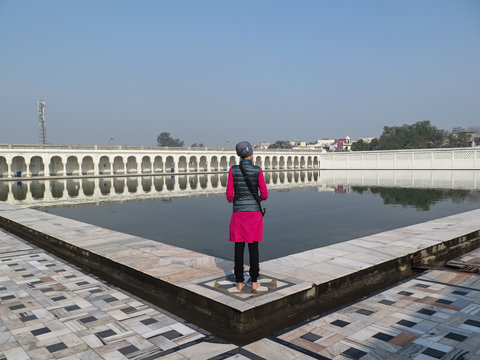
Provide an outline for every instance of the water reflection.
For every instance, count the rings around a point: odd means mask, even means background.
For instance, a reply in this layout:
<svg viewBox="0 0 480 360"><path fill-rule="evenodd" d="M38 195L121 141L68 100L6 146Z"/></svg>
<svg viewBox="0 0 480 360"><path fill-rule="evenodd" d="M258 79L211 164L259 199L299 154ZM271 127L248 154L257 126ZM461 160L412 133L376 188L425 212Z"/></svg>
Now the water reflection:
<svg viewBox="0 0 480 360"><path fill-rule="evenodd" d="M386 204L397 204L416 207L420 210L428 210L432 204L447 198L456 199L464 199L472 196L471 190L480 190L480 171L331 171L315 171L298 171L264 172L265 180L270 190L287 190L298 187L315 187L321 192L347 193L351 191L358 193L367 191L381 196ZM76 204L106 201L133 201L140 198L158 199L191 196L200 196L223 193L227 183L227 174L204 174L131 177L103 177L99 178L36 180L22 182L0 181L0 201L30 206L58 206L64 204ZM467 190L463 192L449 191L454 189ZM426 190L424 189L439 188L445 190Z"/></svg>

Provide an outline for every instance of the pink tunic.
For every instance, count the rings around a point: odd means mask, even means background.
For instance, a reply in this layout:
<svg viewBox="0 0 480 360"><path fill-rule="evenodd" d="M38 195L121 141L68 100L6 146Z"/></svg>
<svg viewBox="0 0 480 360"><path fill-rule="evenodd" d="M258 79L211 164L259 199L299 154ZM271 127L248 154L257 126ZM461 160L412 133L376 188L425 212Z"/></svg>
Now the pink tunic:
<svg viewBox="0 0 480 360"><path fill-rule="evenodd" d="M230 222L229 233L229 241L236 242L244 242L251 243L255 241L261 242L263 239L263 218L260 211L253 211L249 212L236 212L232 213ZM265 200L269 197L262 170L260 169L258 180L260 195L260 199ZM228 202L232 202L234 198L234 182L231 168L230 168L227 185L226 194Z"/></svg>

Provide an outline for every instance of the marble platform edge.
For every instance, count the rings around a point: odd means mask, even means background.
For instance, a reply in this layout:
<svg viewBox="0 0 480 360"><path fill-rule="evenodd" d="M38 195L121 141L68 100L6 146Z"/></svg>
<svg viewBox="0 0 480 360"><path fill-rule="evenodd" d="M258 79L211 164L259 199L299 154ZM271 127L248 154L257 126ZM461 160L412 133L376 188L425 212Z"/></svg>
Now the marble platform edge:
<svg viewBox="0 0 480 360"><path fill-rule="evenodd" d="M370 276L376 267L390 265L397 260L397 269L388 269L395 271L402 268L408 269L409 258L420 251L427 251L437 247L446 248L445 241L436 241L428 237L422 238L426 233L433 231L444 231L450 238L459 239L480 229L480 211L476 210L373 235L390 239L395 238L401 242L401 256L393 252L393 256L382 259L374 265L354 259L360 250L366 254L373 253L358 241L366 241L369 237L349 241L265 262L261 265L265 273L275 274L298 282L294 290L269 294L263 297L251 297L243 301L224 295L216 297L210 296L206 297L195 289L195 282L200 282L207 276L226 275L226 270L216 268L208 274L209 264L192 264L192 260L204 257L215 259L206 255L105 229L76 221L16 206L0 206L0 218L15 218L15 222L40 233L51 232L53 238L58 238L69 245L85 251L84 255L88 256L88 252L106 258L111 255L118 260L119 251L132 251L132 246L119 245L111 246L116 240L130 242L134 239L140 242L140 248L145 247L150 250L158 246L174 257L179 254L187 255L172 266L181 265L178 273L199 270L196 274L189 274L189 281L178 283L168 281L169 275L153 274L147 270L145 274L161 281L167 286L175 288L181 293L176 300L186 305L192 300L189 295L195 294L194 298L199 304L195 310L204 310L201 305L208 305L209 310L204 315L208 317L214 312L222 312L221 305L228 307L240 314L255 312L241 319L234 319L241 328L254 316L257 321L262 315L257 312L265 312L266 307L273 307L272 313L280 313L286 307L291 307L293 312L289 321L297 321L313 314L305 309L310 306L323 311L329 310L325 304L318 306L318 299L331 291L332 284L350 286L352 280L361 280L362 276ZM78 247L78 239L70 244L67 238L75 231L81 231L83 236L103 236L108 239L104 254L94 244L92 249ZM141 255L139 259L132 258L143 262L152 255L149 251L142 252L137 245L133 255ZM312 276L318 275L317 281L303 281L298 279L309 270ZM280 262L284 268L282 273L277 273L268 269L276 262ZM337 271L343 267L345 271L341 274L323 273L324 269L329 267ZM298 301L305 303L302 310L291 305ZM290 260L294 260L298 267L287 266ZM159 267L171 268L172 263L165 263ZM384 252L391 250L393 245L383 244L387 247ZM118 263L126 267L131 266L127 261ZM297 261L303 257L310 258L306 262ZM391 276L391 280L400 281L400 277ZM330 252L330 259L320 256ZM225 265L230 266L227 260L219 259ZM289 323L282 322L280 326L285 327ZM370 285L364 288L372 290L370 277ZM349 267L349 261L353 261L353 267ZM128 256L122 260L132 259ZM329 306L338 306L338 303ZM426 242L427 246L421 245Z"/></svg>

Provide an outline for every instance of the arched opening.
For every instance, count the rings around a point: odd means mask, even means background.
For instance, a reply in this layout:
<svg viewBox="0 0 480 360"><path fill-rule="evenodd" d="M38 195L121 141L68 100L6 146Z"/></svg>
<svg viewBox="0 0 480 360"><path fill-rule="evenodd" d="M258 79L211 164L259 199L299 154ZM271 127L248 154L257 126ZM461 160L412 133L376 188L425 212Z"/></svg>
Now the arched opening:
<svg viewBox="0 0 480 360"><path fill-rule="evenodd" d="M40 200L44 198L45 188L45 182L36 180L34 182L33 180L30 186L30 191L32 195L32 198L36 200Z"/></svg>
<svg viewBox="0 0 480 360"><path fill-rule="evenodd" d="M17 182L12 184L12 192L14 199L18 201L22 201L25 200L28 192L28 188L26 183L22 182Z"/></svg>
<svg viewBox="0 0 480 360"><path fill-rule="evenodd" d="M277 184L278 180L278 174L277 172L273 172L272 175L272 180L273 184Z"/></svg>
<svg viewBox="0 0 480 360"><path fill-rule="evenodd" d="M138 182L138 178L136 177L128 177L127 180L127 188L129 193L135 193L137 192Z"/></svg>
<svg viewBox="0 0 480 360"><path fill-rule="evenodd" d="M67 175L79 175L79 165L78 160L76 156L70 156L67 158L66 167L66 171Z"/></svg>
<svg viewBox="0 0 480 360"><path fill-rule="evenodd" d="M171 176L165 179L165 184L168 191L173 191L175 187L175 177L173 176Z"/></svg>
<svg viewBox="0 0 480 360"><path fill-rule="evenodd" d="M270 184L271 178L271 173L269 172L268 172L264 173L264 175L265 181L267 185Z"/></svg>
<svg viewBox="0 0 480 360"><path fill-rule="evenodd" d="M122 157L121 156L117 156L114 158L113 165L113 173L116 174L124 174L125 172L125 165Z"/></svg>
<svg viewBox="0 0 480 360"><path fill-rule="evenodd" d="M298 156L295 156L294 159L294 169L298 169L299 167L299 160Z"/></svg>
<svg viewBox="0 0 480 360"><path fill-rule="evenodd" d="M292 169L293 167L292 157L290 155L287 159L287 169Z"/></svg>
<svg viewBox="0 0 480 360"><path fill-rule="evenodd" d="M9 187L8 183L4 182L0 182L0 201L7 201L9 194Z"/></svg>
<svg viewBox="0 0 480 360"><path fill-rule="evenodd" d="M312 168L312 164L313 164L311 156L309 156L307 162L307 168Z"/></svg>
<svg viewBox="0 0 480 360"><path fill-rule="evenodd" d="M277 170L278 168L278 160L276 156L275 155L272 159L272 169Z"/></svg>
<svg viewBox="0 0 480 360"><path fill-rule="evenodd" d="M192 190L196 190L198 185L198 176L196 175L192 175L194 176L189 176L189 181L190 189Z"/></svg>
<svg viewBox="0 0 480 360"><path fill-rule="evenodd" d="M287 181L288 183L292 183L293 181L293 176L291 172L287 173Z"/></svg>
<svg viewBox="0 0 480 360"><path fill-rule="evenodd" d="M262 160L261 156L257 156L255 161L255 165L261 167L262 167Z"/></svg>
<svg viewBox="0 0 480 360"><path fill-rule="evenodd" d="M218 171L218 158L215 156L214 155L211 159L211 166L210 166L212 171Z"/></svg>
<svg viewBox="0 0 480 360"><path fill-rule="evenodd" d="M185 175L178 177L178 181L180 190L186 190L187 188L188 181L187 180L187 176Z"/></svg>
<svg viewBox="0 0 480 360"><path fill-rule="evenodd" d="M306 163L305 158L303 155L300 159L300 168L303 169L306 167Z"/></svg>
<svg viewBox="0 0 480 360"><path fill-rule="evenodd" d="M25 177L26 175L27 166L25 160L22 156L15 156L12 160L11 170L14 175L14 177Z"/></svg>
<svg viewBox="0 0 480 360"><path fill-rule="evenodd" d="M173 172L175 171L175 167L174 160L172 156L168 156L166 159L165 168L166 168L166 172Z"/></svg>
<svg viewBox="0 0 480 360"><path fill-rule="evenodd" d="M93 159L91 156L87 156L82 159L81 170L83 175L89 175L94 174L94 166ZM83 185L82 183L82 187L83 189Z"/></svg>
<svg viewBox="0 0 480 360"><path fill-rule="evenodd" d="M55 180L50 180L50 191L52 195L53 198L63 198L64 186L65 188L64 183L63 181Z"/></svg>
<svg viewBox="0 0 480 360"><path fill-rule="evenodd" d="M50 176L58 176L63 175L63 164L61 158L58 156L53 156L50 160L49 168L49 172ZM62 188L62 193L63 191L63 186Z"/></svg>
<svg viewBox="0 0 480 360"><path fill-rule="evenodd" d="M162 157L158 156L156 156L154 160L153 169L154 173L160 173L164 171L163 166L163 161Z"/></svg>
<svg viewBox="0 0 480 360"><path fill-rule="evenodd" d="M200 183L200 187L203 189L206 189L208 185L208 176L207 174L204 174L200 175L199 179Z"/></svg>
<svg viewBox="0 0 480 360"><path fill-rule="evenodd" d="M202 171L208 171L208 165L206 156L202 156L200 157L199 166L199 170Z"/></svg>
<svg viewBox="0 0 480 360"><path fill-rule="evenodd" d="M67 192L68 196L72 198L77 197L79 194L79 189L80 187L79 182L78 180L68 179L66 184Z"/></svg>
<svg viewBox="0 0 480 360"><path fill-rule="evenodd" d="M211 181L212 188L217 188L218 186L218 174L212 174L210 178L210 183Z"/></svg>
<svg viewBox="0 0 480 360"><path fill-rule="evenodd" d="M120 194L121 194L124 192L125 184L125 180L126 179L122 178L115 177L113 180L113 185L115 193Z"/></svg>
<svg viewBox="0 0 480 360"><path fill-rule="evenodd" d="M285 172L280 172L279 175L279 179L281 184L285 183Z"/></svg>
<svg viewBox="0 0 480 360"><path fill-rule="evenodd" d="M82 179L82 189L85 196L93 196L95 189L95 184L94 180L88 179Z"/></svg>
<svg viewBox="0 0 480 360"><path fill-rule="evenodd" d="M229 168L235 165L236 165L236 159L238 159L234 156L231 156L229 162Z"/></svg>
<svg viewBox="0 0 480 360"><path fill-rule="evenodd" d="M319 161L317 156L315 156L313 160L313 166L314 168L318 168L319 166Z"/></svg>
<svg viewBox="0 0 480 360"><path fill-rule="evenodd" d="M281 155L279 162L279 169L285 169L285 158L282 156Z"/></svg>
<svg viewBox="0 0 480 360"><path fill-rule="evenodd" d="M185 156L180 156L178 164L178 171L181 172L186 172L187 170L187 161Z"/></svg>
<svg viewBox="0 0 480 360"><path fill-rule="evenodd" d="M196 156L191 156L188 163L188 169L190 172L194 172L198 171L198 165Z"/></svg>
<svg viewBox="0 0 480 360"><path fill-rule="evenodd" d="M0 157L0 177L7 177L8 175L8 166L5 158L4 157Z"/></svg>
<svg viewBox="0 0 480 360"><path fill-rule="evenodd" d="M99 184L100 190L102 195L109 195L111 190L111 179L106 179L100 178L99 180Z"/></svg>
<svg viewBox="0 0 480 360"><path fill-rule="evenodd" d="M35 156L31 158L30 162L29 169L31 176L44 176L45 174L45 167L42 158L39 156Z"/></svg>
<svg viewBox="0 0 480 360"><path fill-rule="evenodd" d="M111 166L110 159L106 156L105 156L100 157L100 158L98 166L99 170L99 174L111 174Z"/></svg>
<svg viewBox="0 0 480 360"><path fill-rule="evenodd" d="M225 173L224 173L220 175L220 181L221 187L226 187L227 185L228 175Z"/></svg>
<svg viewBox="0 0 480 360"><path fill-rule="evenodd" d="M138 172L137 167L138 169L136 157L134 156L129 156L127 159L127 165L126 163L127 173L136 173Z"/></svg>
<svg viewBox="0 0 480 360"><path fill-rule="evenodd" d="M266 170L271 168L271 164L270 157L268 156L266 157L265 158L265 163L264 167Z"/></svg>
<svg viewBox="0 0 480 360"><path fill-rule="evenodd" d="M150 177L142 177L142 181L141 179L143 191L146 193L149 193L151 191L152 185L152 178Z"/></svg>
<svg viewBox="0 0 480 360"><path fill-rule="evenodd" d="M294 182L297 183L299 182L299 174L298 172L294 172Z"/></svg>
<svg viewBox="0 0 480 360"><path fill-rule="evenodd" d="M163 189L164 181L164 177L162 176L160 177L155 177L154 180L154 185L155 189L157 192L161 192Z"/></svg>
<svg viewBox="0 0 480 360"><path fill-rule="evenodd" d="M305 181L305 172L301 172L300 175L300 179L303 184Z"/></svg>
<svg viewBox="0 0 480 360"><path fill-rule="evenodd" d="M220 162L220 167L221 171L225 171L229 169L228 168L227 157L226 156L222 156Z"/></svg>
<svg viewBox="0 0 480 360"><path fill-rule="evenodd" d="M151 173L152 171L152 164L149 156L145 156L142 158L141 167L141 172L144 173Z"/></svg>
<svg viewBox="0 0 480 360"><path fill-rule="evenodd" d="M312 172L308 172L307 177L308 182L311 182L312 180Z"/></svg>

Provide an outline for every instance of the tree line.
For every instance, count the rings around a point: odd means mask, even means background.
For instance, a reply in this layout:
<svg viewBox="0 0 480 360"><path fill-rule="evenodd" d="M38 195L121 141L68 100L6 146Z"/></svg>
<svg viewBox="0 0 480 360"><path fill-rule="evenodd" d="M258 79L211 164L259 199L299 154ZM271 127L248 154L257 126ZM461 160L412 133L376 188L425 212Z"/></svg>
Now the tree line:
<svg viewBox="0 0 480 360"><path fill-rule="evenodd" d="M470 133L464 129L456 127L455 131L449 132L445 130L439 129L427 121L420 121L411 125L406 124L401 126L384 126L382 135L378 138L375 138L369 143L359 140L352 144L352 151L385 150L410 149L444 148L465 147L469 146L471 140ZM475 133L477 129L472 128Z"/></svg>

